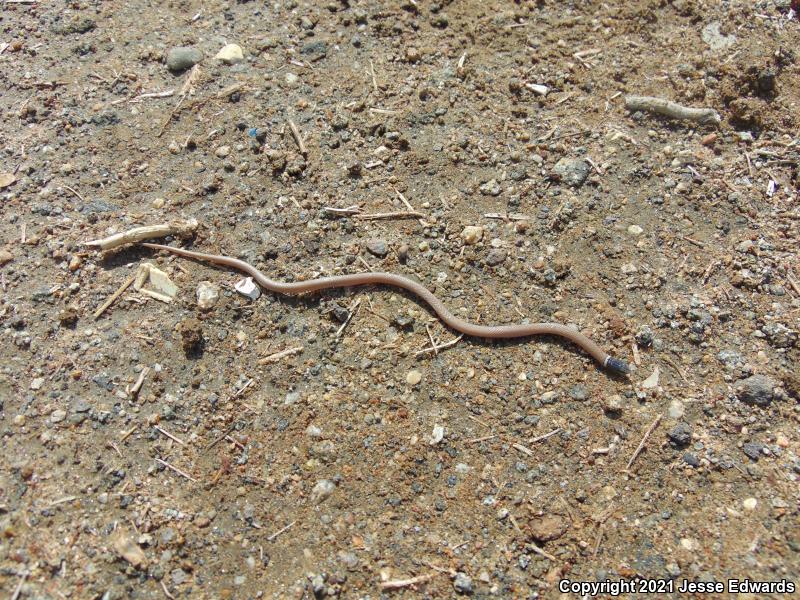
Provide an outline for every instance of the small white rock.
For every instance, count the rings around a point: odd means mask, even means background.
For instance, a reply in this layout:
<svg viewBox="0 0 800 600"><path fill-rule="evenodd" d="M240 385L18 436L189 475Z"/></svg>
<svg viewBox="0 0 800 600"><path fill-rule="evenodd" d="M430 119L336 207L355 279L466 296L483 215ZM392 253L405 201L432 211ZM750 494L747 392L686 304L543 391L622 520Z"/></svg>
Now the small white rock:
<svg viewBox="0 0 800 600"><path fill-rule="evenodd" d="M683 417L685 411L683 402L679 400L673 400L670 404L668 410L668 416L672 419L677 420Z"/></svg>
<svg viewBox="0 0 800 600"><path fill-rule="evenodd" d="M532 91L536 94L542 96L546 96L550 90L550 87L540 84L526 84L526 87Z"/></svg>
<svg viewBox="0 0 800 600"><path fill-rule="evenodd" d="M154 291L158 292L172 298L176 296L178 289L166 273L155 267L151 266L149 270L149 281Z"/></svg>
<svg viewBox="0 0 800 600"><path fill-rule="evenodd" d="M324 479L317 482L317 483L312 490L310 496L310 501L314 504L319 504L331 496L336 486L331 480Z"/></svg>
<svg viewBox="0 0 800 600"><path fill-rule="evenodd" d="M219 287L214 283L207 281L201 281L198 285L196 292L198 305L201 309L206 310L211 308L218 302L220 293Z"/></svg>
<svg viewBox="0 0 800 600"><path fill-rule="evenodd" d="M46 380L42 377L37 377L32 380L30 384L30 389L33 390L39 390L43 385L45 381Z"/></svg>
<svg viewBox="0 0 800 600"><path fill-rule="evenodd" d="M236 64L244 60L243 50L238 44L227 44L215 55L215 59L221 60L224 63L230 65Z"/></svg>
<svg viewBox="0 0 800 600"><path fill-rule="evenodd" d="M57 423L63 421L66 417L66 411L61 409L57 409L51 413L50 418L51 423Z"/></svg>
<svg viewBox="0 0 800 600"><path fill-rule="evenodd" d="M247 277L237 282L234 286L236 291L252 300L257 300L261 294L261 288L254 282L252 277Z"/></svg>
<svg viewBox="0 0 800 600"><path fill-rule="evenodd" d="M744 508L748 510L754 510L757 506L758 502L756 498L752 497L750 497L745 499L742 503Z"/></svg>
<svg viewBox="0 0 800 600"><path fill-rule="evenodd" d="M643 229L639 226L634 224L635 225L630 225L627 229L627 230L629 234L637 236L643 233Z"/></svg>
<svg viewBox="0 0 800 600"><path fill-rule="evenodd" d="M411 370L407 375L406 380L409 385L416 385L420 383L422 378L422 373L417 370Z"/></svg>
<svg viewBox="0 0 800 600"><path fill-rule="evenodd" d="M464 241L465 245L473 245L478 243L482 239L484 231L482 227L478 226L466 226L462 232L461 236Z"/></svg>
<svg viewBox="0 0 800 600"><path fill-rule="evenodd" d="M223 158L227 157L230 153L231 149L229 145L222 145L224 146L219 146L215 151L215 155L219 158Z"/></svg>
<svg viewBox="0 0 800 600"><path fill-rule="evenodd" d="M660 371L658 366L656 366L652 374L648 377L640 384L643 389L650 389L654 388L658 386L659 382Z"/></svg>
<svg viewBox="0 0 800 600"><path fill-rule="evenodd" d="M439 425L435 425L432 432L432 435L428 443L433 446L436 445L443 440L445 431L443 426Z"/></svg>
<svg viewBox="0 0 800 600"><path fill-rule="evenodd" d="M631 274L635 273L639 270L638 269L634 264L630 263L625 263L627 264L622 265L621 270L623 274Z"/></svg>

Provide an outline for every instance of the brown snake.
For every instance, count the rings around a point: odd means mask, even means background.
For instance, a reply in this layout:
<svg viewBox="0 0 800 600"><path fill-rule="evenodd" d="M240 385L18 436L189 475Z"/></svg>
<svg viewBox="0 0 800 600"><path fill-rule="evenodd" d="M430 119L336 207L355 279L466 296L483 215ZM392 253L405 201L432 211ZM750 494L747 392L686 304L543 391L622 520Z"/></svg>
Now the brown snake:
<svg viewBox="0 0 800 600"><path fill-rule="evenodd" d="M272 292L287 295L297 295L326 289L378 284L398 287L407 290L420 298L429 305L439 318L449 327L469 336L492 339L517 338L538 335L553 335L567 339L583 349L605 368L619 374L630 374L630 368L627 363L608 354L596 343L576 330L561 324L553 323L542 323L490 326L474 324L457 317L430 291L422 285L406 277L392 273L374 272L326 277L291 283L278 282L270 279L253 266L236 258L202 253L169 246L149 243L140 244L149 248L163 250L182 256L212 263L232 268L250 275L263 288Z"/></svg>

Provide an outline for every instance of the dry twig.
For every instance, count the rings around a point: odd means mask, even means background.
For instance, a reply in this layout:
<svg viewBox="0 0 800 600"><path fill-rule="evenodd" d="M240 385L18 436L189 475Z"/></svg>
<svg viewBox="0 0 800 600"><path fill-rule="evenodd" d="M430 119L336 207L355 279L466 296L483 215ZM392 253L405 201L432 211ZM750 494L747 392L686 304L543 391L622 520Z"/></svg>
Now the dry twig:
<svg viewBox="0 0 800 600"><path fill-rule="evenodd" d="M648 439L660 422L662 418L662 415L659 415L651 425L645 433L640 443L637 447L635 451L628 462L625 468L626 471L630 469L631 466L643 449Z"/></svg>
<svg viewBox="0 0 800 600"><path fill-rule="evenodd" d="M178 221L170 223L138 227L122 232L113 235L106 238L86 242L85 245L98 248L99 250L104 251L118 247L125 244L139 242L147 239L164 237L174 235L185 237L192 235L197 229L199 225L198 221L194 219L182 222Z"/></svg>

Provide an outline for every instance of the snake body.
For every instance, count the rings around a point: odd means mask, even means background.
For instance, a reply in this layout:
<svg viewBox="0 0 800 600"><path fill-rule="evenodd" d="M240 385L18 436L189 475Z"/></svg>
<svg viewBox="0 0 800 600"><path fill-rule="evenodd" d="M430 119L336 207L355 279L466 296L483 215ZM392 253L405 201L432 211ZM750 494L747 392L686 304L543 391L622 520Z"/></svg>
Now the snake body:
<svg viewBox="0 0 800 600"><path fill-rule="evenodd" d="M225 266L248 274L265 290L284 295L296 295L328 289L368 285L385 285L405 289L423 300L448 327L469 336L492 339L504 339L543 335L559 336L579 346L595 359L601 366L613 372L624 375L631 372L627 363L608 354L595 342L575 329L556 323L541 323L489 326L469 322L454 315L437 296L418 282L397 274L381 272L372 272L326 277L291 283L273 281L255 267L244 261L227 256L207 254L170 246L148 243L141 243L146 247L165 251L185 257Z"/></svg>

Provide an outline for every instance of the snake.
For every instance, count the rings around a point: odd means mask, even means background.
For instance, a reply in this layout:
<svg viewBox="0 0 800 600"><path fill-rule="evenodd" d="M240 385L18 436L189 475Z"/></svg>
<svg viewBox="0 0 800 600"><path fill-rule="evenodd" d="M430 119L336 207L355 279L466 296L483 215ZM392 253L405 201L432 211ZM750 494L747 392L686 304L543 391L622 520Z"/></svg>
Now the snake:
<svg viewBox="0 0 800 600"><path fill-rule="evenodd" d="M587 336L575 329L559 323L549 322L491 326L473 323L455 316L436 295L420 283L402 275L386 272L369 272L323 277L295 282L283 282L272 280L251 264L236 258L193 251L182 248L152 243L140 243L144 247L164 251L203 262L212 263L245 273L264 289L277 294L292 296L330 289L372 285L382 285L404 289L423 300L448 327L467 336L488 339L509 339L545 335L561 337L581 348L604 368L610 372L622 375L629 375L632 369L626 362L609 354Z"/></svg>

